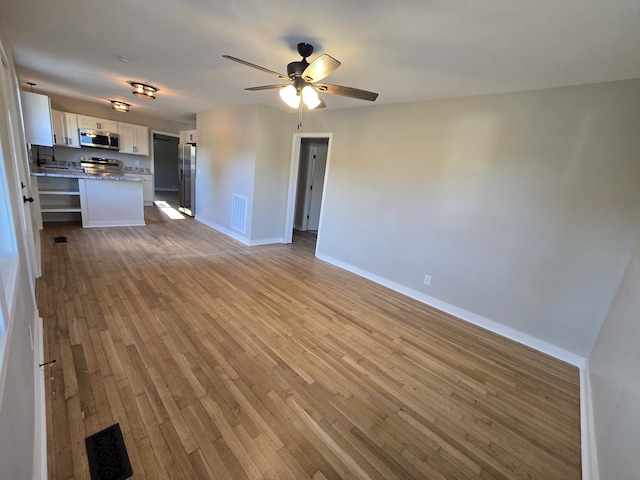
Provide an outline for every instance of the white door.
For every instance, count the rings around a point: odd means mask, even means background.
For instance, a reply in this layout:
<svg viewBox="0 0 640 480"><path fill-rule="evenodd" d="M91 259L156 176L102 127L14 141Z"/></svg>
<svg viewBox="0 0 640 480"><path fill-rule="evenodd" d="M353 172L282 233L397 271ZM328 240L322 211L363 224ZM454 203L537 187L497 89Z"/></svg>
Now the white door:
<svg viewBox="0 0 640 480"><path fill-rule="evenodd" d="M327 154L327 144L318 144L312 146L311 155L313 170L310 188L311 197L309 207L307 230L318 231L319 225L322 197L323 193Z"/></svg>
<svg viewBox="0 0 640 480"><path fill-rule="evenodd" d="M26 259L28 269L32 279L31 286L34 290L35 278L40 277L40 265L38 253L40 249L40 233L37 227L36 220L37 216L34 207L38 205L33 196L37 194L37 189L32 189L29 167L26 160L28 156L26 151L26 147L22 141L21 135L19 135L21 120L15 109L8 108L3 101L2 111L6 112L6 124L7 128L4 132L6 136L4 146L10 149L6 155L13 165L13 169L9 168L7 182L16 182L15 188L20 192L17 198L23 198L24 202L19 203L18 209L21 229L25 233L22 237L27 255ZM1 83L3 99L5 101L12 84L6 60L3 56L0 63L2 70ZM11 176L10 170L15 170ZM10 191L12 186L8 185Z"/></svg>

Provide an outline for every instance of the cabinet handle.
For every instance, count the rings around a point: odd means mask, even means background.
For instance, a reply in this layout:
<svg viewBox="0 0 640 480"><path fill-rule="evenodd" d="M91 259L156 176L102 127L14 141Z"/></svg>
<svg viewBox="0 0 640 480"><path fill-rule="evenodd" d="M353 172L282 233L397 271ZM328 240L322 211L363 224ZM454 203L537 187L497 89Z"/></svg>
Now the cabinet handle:
<svg viewBox="0 0 640 480"><path fill-rule="evenodd" d="M54 143L57 143L57 138L55 133L54 136Z"/></svg>
<svg viewBox="0 0 640 480"><path fill-rule="evenodd" d="M31 203L35 200L31 197L29 197L23 196L23 199L24 203L28 203L27 202Z"/></svg>

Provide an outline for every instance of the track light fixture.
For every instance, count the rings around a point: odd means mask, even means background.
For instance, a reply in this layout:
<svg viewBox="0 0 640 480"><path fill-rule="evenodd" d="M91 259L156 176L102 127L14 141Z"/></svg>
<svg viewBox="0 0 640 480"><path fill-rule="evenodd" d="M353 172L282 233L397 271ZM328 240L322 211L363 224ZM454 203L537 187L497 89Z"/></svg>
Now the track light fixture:
<svg viewBox="0 0 640 480"><path fill-rule="evenodd" d="M155 94L158 90L157 88L149 85L144 84L137 82L130 82L131 86L134 88L132 93L137 96L142 97L148 99L156 99Z"/></svg>

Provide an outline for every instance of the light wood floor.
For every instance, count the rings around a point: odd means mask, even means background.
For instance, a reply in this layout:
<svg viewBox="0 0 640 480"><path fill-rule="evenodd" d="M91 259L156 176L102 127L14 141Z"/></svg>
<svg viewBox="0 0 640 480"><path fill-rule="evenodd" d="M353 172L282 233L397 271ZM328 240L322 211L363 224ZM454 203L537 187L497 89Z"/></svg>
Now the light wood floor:
<svg viewBox="0 0 640 480"><path fill-rule="evenodd" d="M170 220L153 207L147 207L147 227L81 229L78 225L47 225L43 231L43 276L37 283L38 303L45 327L45 359L58 359L47 374L47 407L49 472L52 479L89 479L84 438L118 421L122 429L136 479L501 479L579 479L580 470L579 390L577 369L465 323L314 258L312 238L297 236L293 244L248 248L192 220ZM69 243L54 243L53 236L66 236Z"/></svg>

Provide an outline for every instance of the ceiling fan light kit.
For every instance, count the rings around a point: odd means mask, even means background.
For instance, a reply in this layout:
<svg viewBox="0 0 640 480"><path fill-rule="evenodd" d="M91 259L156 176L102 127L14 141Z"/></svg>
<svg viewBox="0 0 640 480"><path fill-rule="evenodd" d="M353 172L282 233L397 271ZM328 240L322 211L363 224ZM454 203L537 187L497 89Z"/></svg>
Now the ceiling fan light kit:
<svg viewBox="0 0 640 480"><path fill-rule="evenodd" d="M321 103L319 96L316 92L311 85L306 85L302 90L301 94L304 102L310 110L318 107Z"/></svg>
<svg viewBox="0 0 640 480"><path fill-rule="evenodd" d="M299 110L300 120L298 125L300 129L303 106L306 105L308 109L321 108L325 107L324 102L317 92L322 92L362 100L375 101L379 94L369 91L336 85L316 83L329 75L341 65L339 61L325 53L310 63L306 60L313 52L313 46L307 43L299 43L297 49L303 60L288 63L287 68L287 75L282 74L229 55L223 55L223 57L250 67L278 77L282 80L290 80L291 84L279 84L245 88L245 90L254 91L272 89L279 89L280 98L290 107Z"/></svg>
<svg viewBox="0 0 640 480"><path fill-rule="evenodd" d="M282 100L288 105L292 108L297 109L300 104L300 97L297 92L295 87L293 85L289 85L280 89L279 93Z"/></svg>
<svg viewBox="0 0 640 480"><path fill-rule="evenodd" d="M133 88L133 95L152 100L156 98L155 94L158 90L157 88L152 86L137 82L131 82L130 84Z"/></svg>

